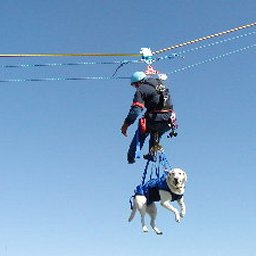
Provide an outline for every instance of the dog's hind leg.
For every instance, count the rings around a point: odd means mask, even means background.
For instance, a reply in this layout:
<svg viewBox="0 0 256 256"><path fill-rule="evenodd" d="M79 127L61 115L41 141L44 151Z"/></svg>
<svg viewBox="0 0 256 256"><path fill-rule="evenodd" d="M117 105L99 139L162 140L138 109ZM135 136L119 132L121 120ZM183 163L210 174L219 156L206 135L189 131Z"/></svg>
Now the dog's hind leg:
<svg viewBox="0 0 256 256"><path fill-rule="evenodd" d="M156 219L157 213L157 209L155 203L153 203L147 206L147 213L149 214L151 219L150 224L152 228L156 233L157 235L161 235L163 234L162 231L160 231L156 225L155 221Z"/></svg>
<svg viewBox="0 0 256 256"><path fill-rule="evenodd" d="M136 210L137 210L135 205L134 204L130 215L128 219L128 222L131 222L135 216L136 212Z"/></svg>
<svg viewBox="0 0 256 256"><path fill-rule="evenodd" d="M146 203L140 207L139 210L141 217L141 223L143 232L148 232L148 229L145 223L145 218L147 206Z"/></svg>
<svg viewBox="0 0 256 256"><path fill-rule="evenodd" d="M140 213L141 217L141 223L143 232L148 232L148 229L145 223L145 217L147 206L146 204L147 200L145 196L138 195L134 197L136 198L135 199L134 202L136 206L136 207Z"/></svg>

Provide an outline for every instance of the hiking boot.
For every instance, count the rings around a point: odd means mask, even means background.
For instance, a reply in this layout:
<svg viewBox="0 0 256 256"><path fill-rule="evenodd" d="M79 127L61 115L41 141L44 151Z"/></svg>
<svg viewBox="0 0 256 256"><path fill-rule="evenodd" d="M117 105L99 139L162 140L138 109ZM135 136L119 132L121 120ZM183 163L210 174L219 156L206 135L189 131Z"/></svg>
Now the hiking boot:
<svg viewBox="0 0 256 256"><path fill-rule="evenodd" d="M157 157L156 156L149 153L145 155L143 155L143 157L146 161L147 160L154 162L158 161L157 160Z"/></svg>
<svg viewBox="0 0 256 256"><path fill-rule="evenodd" d="M134 164L135 162L135 160L133 159L129 159L128 157L127 162L128 160L128 164Z"/></svg>

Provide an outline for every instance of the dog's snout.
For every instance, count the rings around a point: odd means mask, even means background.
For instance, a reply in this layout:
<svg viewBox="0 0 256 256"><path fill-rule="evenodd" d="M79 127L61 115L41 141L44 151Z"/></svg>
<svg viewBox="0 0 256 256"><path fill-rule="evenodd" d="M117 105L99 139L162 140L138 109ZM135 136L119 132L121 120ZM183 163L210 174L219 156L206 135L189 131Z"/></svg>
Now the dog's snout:
<svg viewBox="0 0 256 256"><path fill-rule="evenodd" d="M178 178L174 178L174 182L176 186L178 183Z"/></svg>

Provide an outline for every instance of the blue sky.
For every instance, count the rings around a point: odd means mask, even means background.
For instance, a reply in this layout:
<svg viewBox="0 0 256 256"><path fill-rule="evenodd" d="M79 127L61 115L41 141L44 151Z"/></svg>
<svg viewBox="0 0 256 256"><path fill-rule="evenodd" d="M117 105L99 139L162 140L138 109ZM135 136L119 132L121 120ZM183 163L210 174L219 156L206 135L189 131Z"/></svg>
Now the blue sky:
<svg viewBox="0 0 256 256"><path fill-rule="evenodd" d="M0 201L1 205L0 222L0 255L7 256L57 256L104 255L108 256L141 254L150 255L159 254L225 256L255 255L256 222L255 185L256 124L254 111L256 107L255 68L255 47L203 65L170 75L168 81L179 123L178 137L171 141L164 137L162 142L171 165L185 168L189 177L186 193L187 215L181 224L175 223L173 215L159 206L157 223L165 235L157 236L152 232L144 235L141 230L139 216L131 223L127 222L130 211L128 201L135 187L140 181L145 162L139 159L135 165L126 164L126 152L136 127L131 127L128 138L123 137L120 132L121 125L128 111L134 92L128 80L14 82L0 83L0 115L1 119L0 134ZM234 1L229 0L203 1L116 1L64 0L24 1L11 0L2 3L0 13L1 53L84 53L89 52L112 53L139 53L141 47L149 47L154 51L179 43L254 22L256 4L254 0ZM116 65L98 65L16 68L4 68L3 65L10 65L99 61L134 60L139 58L119 57L100 58L84 57L35 57L31 58L0 58L1 80L16 79L98 76L111 76L116 69ZM156 63L154 67L166 74L185 66L255 44L255 34L215 46L184 54L184 59L177 58ZM162 56L243 34L255 32L255 27L212 40L166 53ZM120 69L118 75L129 76L136 70L143 70L146 66L130 64Z"/></svg>

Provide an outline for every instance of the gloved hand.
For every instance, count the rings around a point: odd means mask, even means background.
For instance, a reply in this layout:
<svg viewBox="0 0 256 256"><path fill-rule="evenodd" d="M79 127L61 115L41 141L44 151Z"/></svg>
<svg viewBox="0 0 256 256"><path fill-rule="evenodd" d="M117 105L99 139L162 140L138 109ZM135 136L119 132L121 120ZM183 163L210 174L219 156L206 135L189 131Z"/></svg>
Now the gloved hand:
<svg viewBox="0 0 256 256"><path fill-rule="evenodd" d="M125 136L127 137L127 130L129 126L128 124L124 122L121 128L121 133Z"/></svg>

